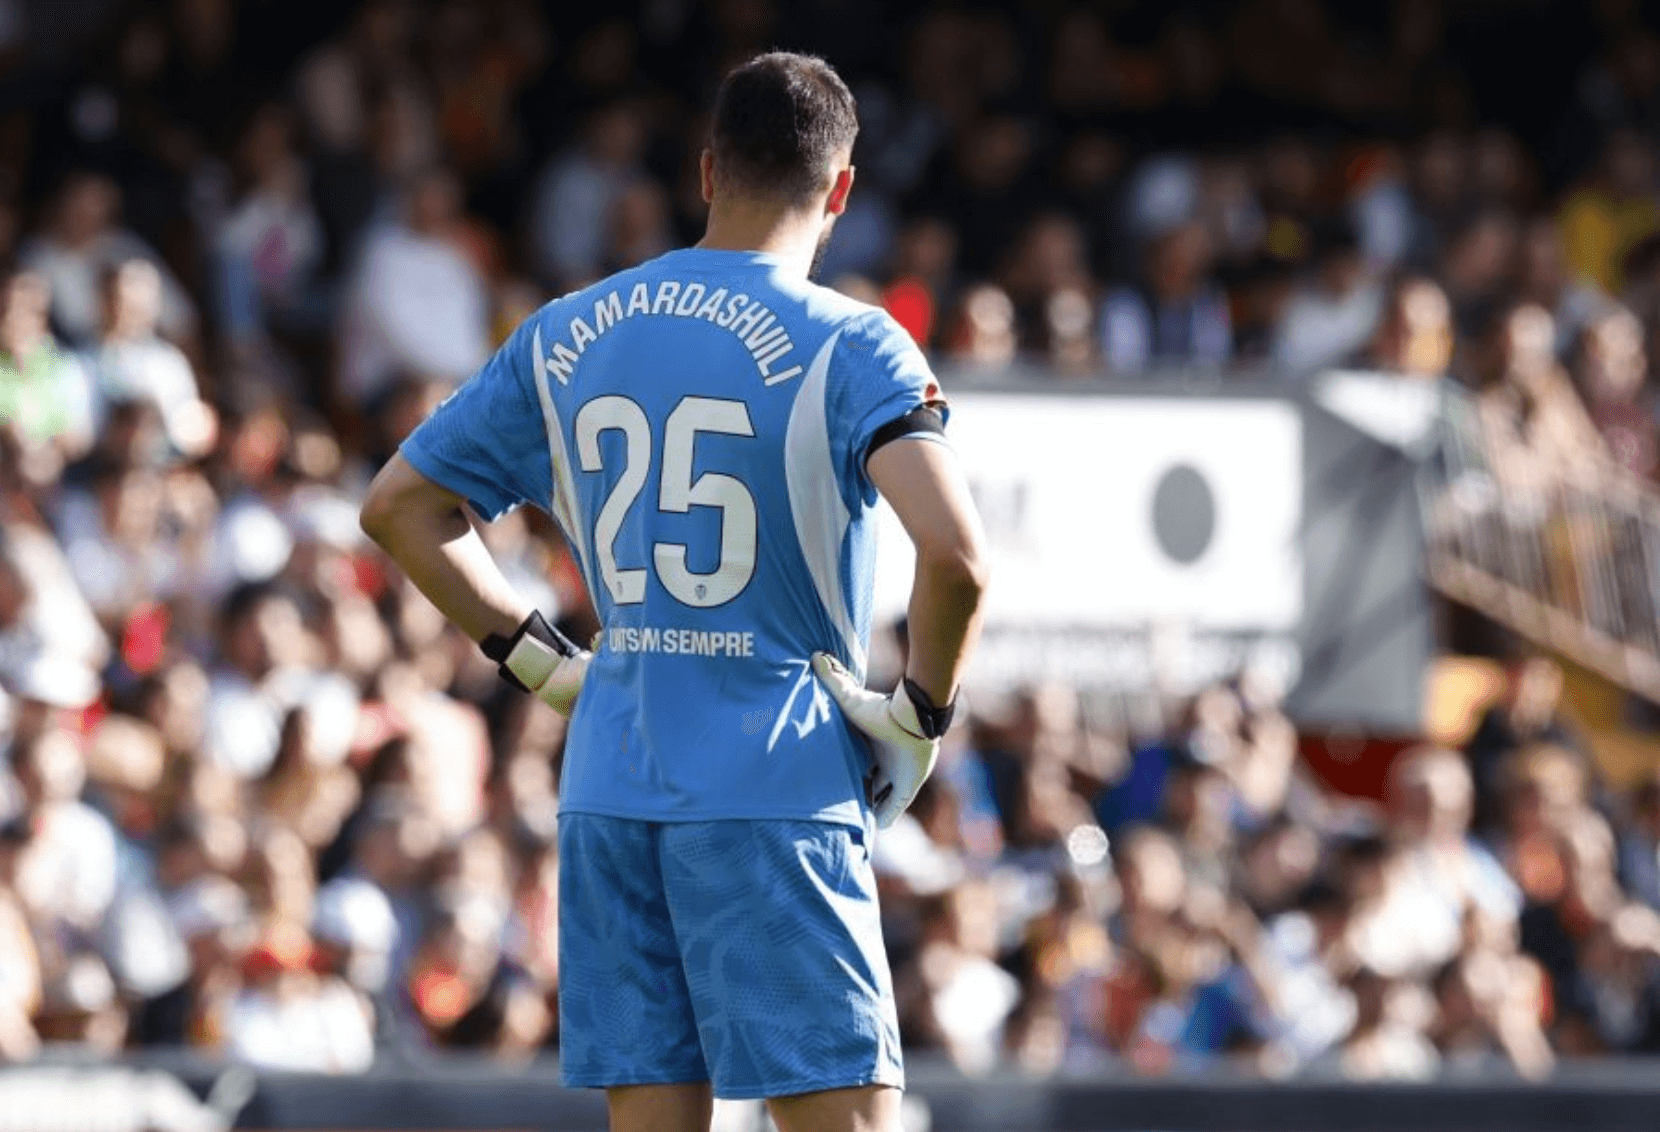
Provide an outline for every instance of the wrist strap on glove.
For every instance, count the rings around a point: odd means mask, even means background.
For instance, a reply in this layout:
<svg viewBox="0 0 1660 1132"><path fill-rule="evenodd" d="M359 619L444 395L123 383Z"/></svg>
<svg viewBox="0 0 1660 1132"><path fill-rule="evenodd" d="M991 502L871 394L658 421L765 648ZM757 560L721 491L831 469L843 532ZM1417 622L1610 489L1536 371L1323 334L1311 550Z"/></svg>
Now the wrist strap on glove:
<svg viewBox="0 0 1660 1132"><path fill-rule="evenodd" d="M914 707L923 737L931 740L941 738L949 728L957 705L955 699L941 707L935 706L929 696L915 681L906 676L903 682L904 688Z"/></svg>
<svg viewBox="0 0 1660 1132"><path fill-rule="evenodd" d="M510 638L494 632L483 639L479 647L486 657L498 663L498 674L506 682L522 691L529 692L545 683L561 660L578 654L578 647L546 621L540 611L533 611L517 628Z"/></svg>

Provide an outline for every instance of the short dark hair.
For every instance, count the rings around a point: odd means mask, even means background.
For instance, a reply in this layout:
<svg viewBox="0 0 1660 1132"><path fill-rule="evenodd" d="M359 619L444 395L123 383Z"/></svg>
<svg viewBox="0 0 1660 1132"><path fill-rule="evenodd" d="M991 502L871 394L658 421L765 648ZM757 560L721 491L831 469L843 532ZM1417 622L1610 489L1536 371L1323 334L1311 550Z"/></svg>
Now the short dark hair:
<svg viewBox="0 0 1660 1132"><path fill-rule="evenodd" d="M719 169L743 191L799 202L824 189L826 169L835 156L852 145L858 129L854 97L834 69L820 57L786 52L772 52L755 57L728 73L719 90L714 110L711 146Z"/></svg>

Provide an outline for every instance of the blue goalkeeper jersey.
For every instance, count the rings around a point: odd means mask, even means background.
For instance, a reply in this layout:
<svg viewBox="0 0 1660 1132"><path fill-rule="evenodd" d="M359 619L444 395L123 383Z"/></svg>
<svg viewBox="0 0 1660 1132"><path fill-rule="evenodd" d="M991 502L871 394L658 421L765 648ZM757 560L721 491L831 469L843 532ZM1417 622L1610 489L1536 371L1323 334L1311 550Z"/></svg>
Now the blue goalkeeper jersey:
<svg viewBox="0 0 1660 1132"><path fill-rule="evenodd" d="M870 636L876 493L863 464L875 431L941 395L927 363L906 332L887 313L787 274L768 254L692 248L676 251L547 304L523 323L478 374L454 393L402 445L403 456L423 475L461 495L486 519L528 502L554 517L579 559L604 629L568 733L561 789L561 809L656 821L800 817L865 826L867 756L811 673L810 656L823 649L862 675Z"/></svg>

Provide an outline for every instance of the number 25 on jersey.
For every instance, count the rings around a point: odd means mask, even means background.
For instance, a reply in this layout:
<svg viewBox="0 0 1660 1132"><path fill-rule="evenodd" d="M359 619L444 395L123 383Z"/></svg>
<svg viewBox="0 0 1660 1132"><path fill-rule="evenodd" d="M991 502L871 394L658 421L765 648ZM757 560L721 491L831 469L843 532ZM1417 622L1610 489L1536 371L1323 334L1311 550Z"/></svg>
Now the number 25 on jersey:
<svg viewBox="0 0 1660 1132"><path fill-rule="evenodd" d="M747 585L755 570L757 521L753 495L738 478L709 471L693 480L693 450L699 433L751 437L755 435L745 402L686 395L669 415L663 430L658 508L662 512L685 514L693 506L716 507L722 512L718 566L709 574L690 570L687 545L661 541L653 544L653 563L664 590L683 604L704 609L732 601ZM593 544L602 580L615 605L640 604L646 597L647 571L643 568L619 569L614 544L628 512L646 484L653 453L651 427L643 408L625 396L603 395L586 402L577 414L573 425L581 470L595 473L604 467L598 438L606 431L621 431L625 440L624 464L594 523Z"/></svg>

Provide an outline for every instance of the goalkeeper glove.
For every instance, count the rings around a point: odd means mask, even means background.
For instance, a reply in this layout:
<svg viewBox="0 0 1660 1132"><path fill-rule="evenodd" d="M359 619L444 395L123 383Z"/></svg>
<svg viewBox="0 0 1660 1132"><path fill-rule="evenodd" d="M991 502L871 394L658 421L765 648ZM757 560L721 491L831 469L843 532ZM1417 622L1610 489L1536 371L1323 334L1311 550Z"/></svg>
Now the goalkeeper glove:
<svg viewBox="0 0 1660 1132"><path fill-rule="evenodd" d="M908 678L889 696L867 690L836 658L821 652L812 657L816 674L850 723L868 738L874 765L870 786L870 798L879 828L889 828L908 807L935 766L941 737L949 727L955 702L938 709L920 687Z"/></svg>
<svg viewBox="0 0 1660 1132"><path fill-rule="evenodd" d="M492 633L480 643L481 651L490 659L497 662L499 675L510 684L536 696L561 715L570 716L579 694L592 653L577 646L546 621L539 611L533 611L517 628L511 637Z"/></svg>

